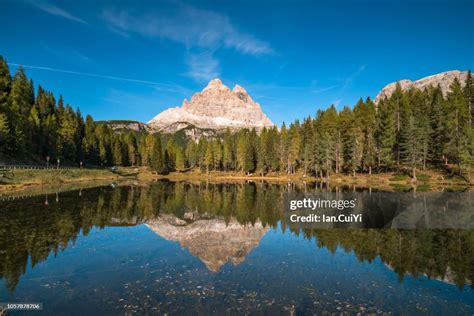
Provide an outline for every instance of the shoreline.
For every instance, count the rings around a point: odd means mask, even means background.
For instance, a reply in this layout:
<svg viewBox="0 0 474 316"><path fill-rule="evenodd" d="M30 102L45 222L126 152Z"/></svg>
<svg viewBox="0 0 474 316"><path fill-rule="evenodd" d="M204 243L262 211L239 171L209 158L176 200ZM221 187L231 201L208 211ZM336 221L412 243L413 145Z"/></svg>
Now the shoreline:
<svg viewBox="0 0 474 316"><path fill-rule="evenodd" d="M293 183L297 185L305 185L309 183L324 183L330 186L370 187L392 191L416 188L423 190L441 190L448 187L464 188L470 189L474 186L456 176L446 179L447 175L442 175L439 171L427 170L420 173L419 181L414 182L410 177L392 172L380 173L370 175L366 174L358 174L354 177L350 175L340 174L332 174L328 180L300 174L270 174L262 176L254 174L246 175L235 172L213 171L207 173L198 171L174 172L160 176L144 167L119 167L116 172L108 169L96 170L89 169L79 170L17 170L12 178L0 178L0 197L27 191L41 192L53 188L62 191L66 189L97 187L117 182L121 183L145 184L159 180L194 182L229 183L249 182L288 183Z"/></svg>

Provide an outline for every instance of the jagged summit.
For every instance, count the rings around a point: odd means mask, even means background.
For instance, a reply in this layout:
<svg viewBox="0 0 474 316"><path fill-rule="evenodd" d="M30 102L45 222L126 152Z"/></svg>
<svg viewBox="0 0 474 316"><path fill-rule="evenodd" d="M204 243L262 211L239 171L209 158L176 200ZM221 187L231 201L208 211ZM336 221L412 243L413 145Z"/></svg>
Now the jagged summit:
<svg viewBox="0 0 474 316"><path fill-rule="evenodd" d="M450 91L450 87L456 77L464 86L468 73L468 71L451 70L453 71L449 71L425 77L416 81L412 81L406 79L391 83L385 86L379 93L374 100L375 104L377 104L382 100L388 98L392 95L396 88L398 82L403 92L413 87L422 90L430 86L439 86L444 96Z"/></svg>
<svg viewBox="0 0 474 316"><path fill-rule="evenodd" d="M184 100L182 106L168 109L155 116L152 120L148 122L148 126L155 130L166 132L176 132L175 128L168 128L179 123L188 123L200 128L206 128L218 130L223 129L228 127L232 129L251 128L255 128L260 129L264 127L270 127L274 125L262 111L259 104L254 101L243 87L237 85L231 90L218 79L212 79L202 91L193 95L190 101Z"/></svg>
<svg viewBox="0 0 474 316"><path fill-rule="evenodd" d="M220 79L216 78L216 79L211 80L208 84L203 90L202 92L214 90L223 91L228 91L229 89L228 87L224 85Z"/></svg>

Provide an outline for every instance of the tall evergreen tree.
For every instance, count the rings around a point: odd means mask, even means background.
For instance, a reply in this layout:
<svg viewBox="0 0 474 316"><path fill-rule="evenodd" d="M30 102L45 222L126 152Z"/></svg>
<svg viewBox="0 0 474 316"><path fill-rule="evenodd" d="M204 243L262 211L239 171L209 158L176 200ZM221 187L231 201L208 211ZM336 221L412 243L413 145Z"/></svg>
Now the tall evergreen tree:
<svg viewBox="0 0 474 316"><path fill-rule="evenodd" d="M446 137L445 128L447 127L444 122L444 101L440 86L429 90L431 103L429 115L430 127L431 135L430 133L429 150L429 158L433 165L438 165L443 162L444 146L445 141Z"/></svg>
<svg viewBox="0 0 474 316"><path fill-rule="evenodd" d="M27 78L23 68L24 67L19 66L16 72L13 79L9 96L10 111L9 112L10 116L9 119L11 126L10 130L13 135L12 139L11 148L18 154L22 155L26 154L27 138L27 130L28 124L27 119L32 105L31 100L31 92L32 90L31 83Z"/></svg>
<svg viewBox="0 0 474 316"><path fill-rule="evenodd" d="M235 152L233 138L230 130L227 128L224 134L223 145L223 167L225 171L232 170L235 166Z"/></svg>
<svg viewBox="0 0 474 316"><path fill-rule="evenodd" d="M387 170L393 167L395 163L395 151L397 140L397 128L395 110L392 102L386 101L381 101L378 106L378 113L377 111L378 118L377 120L378 124L378 128L376 134L376 139L378 148L379 164L383 165Z"/></svg>
<svg viewBox="0 0 474 316"><path fill-rule="evenodd" d="M466 151L466 127L468 124L468 105L459 81L456 78L451 86L450 92L447 97L447 101L445 105L446 133L447 139L445 147L445 154L448 159L460 167L462 153Z"/></svg>
<svg viewBox="0 0 474 316"><path fill-rule="evenodd" d="M122 165L123 161L123 152L121 143L119 138L117 137L115 137L113 141L113 147L112 151L113 157L113 163L118 166Z"/></svg>
<svg viewBox="0 0 474 316"><path fill-rule="evenodd" d="M237 147L237 156L238 166L241 171L245 173L249 173L255 169L254 160L254 153L249 135L249 132L244 130L239 133Z"/></svg>
<svg viewBox="0 0 474 316"><path fill-rule="evenodd" d="M150 167L155 171L158 173L162 173L165 172L166 168L161 143L160 135L156 134L155 135L151 135L151 142L150 163Z"/></svg>
<svg viewBox="0 0 474 316"><path fill-rule="evenodd" d="M291 174L295 172L299 162L298 160L300 155L301 138L299 129L298 122L290 125L288 139L288 159L287 172Z"/></svg>
<svg viewBox="0 0 474 316"><path fill-rule="evenodd" d="M178 172L182 172L185 171L186 167L186 161L184 151L181 147L179 147L176 149L176 153L175 157L176 159L175 163L176 169Z"/></svg>

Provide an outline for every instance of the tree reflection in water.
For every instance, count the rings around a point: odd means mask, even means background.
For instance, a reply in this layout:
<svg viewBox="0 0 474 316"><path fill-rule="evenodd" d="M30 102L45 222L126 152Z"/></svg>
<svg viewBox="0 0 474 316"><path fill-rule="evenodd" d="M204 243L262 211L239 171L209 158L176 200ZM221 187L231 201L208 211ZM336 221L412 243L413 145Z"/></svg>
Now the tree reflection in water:
<svg viewBox="0 0 474 316"><path fill-rule="evenodd" d="M334 253L338 248L353 252L360 261L371 262L378 258L397 274L401 282L406 274L417 276L423 275L455 284L462 288L474 279L474 230L426 230L366 229L301 229L287 226L281 220L283 214L282 195L286 192L296 190L345 190L346 188L329 189L306 185L302 189L296 186L264 183L220 184L201 183L197 184L168 182L162 181L149 186L133 186L105 187L55 194L53 199L47 196L0 202L0 278L5 279L9 291L13 292L30 260L32 267L47 259L50 254L55 255L74 243L79 234L87 235L93 227L122 226L150 223L165 213L183 221L181 225L190 224L197 220L219 220L233 227L235 235L235 223L248 226L258 225L263 233L256 234L257 242L269 228L285 230L316 242L317 247L325 247ZM220 257L216 254L199 255L202 249L195 252L203 261L205 256ZM217 271L221 263L211 263L207 267ZM243 254L234 263L241 263Z"/></svg>

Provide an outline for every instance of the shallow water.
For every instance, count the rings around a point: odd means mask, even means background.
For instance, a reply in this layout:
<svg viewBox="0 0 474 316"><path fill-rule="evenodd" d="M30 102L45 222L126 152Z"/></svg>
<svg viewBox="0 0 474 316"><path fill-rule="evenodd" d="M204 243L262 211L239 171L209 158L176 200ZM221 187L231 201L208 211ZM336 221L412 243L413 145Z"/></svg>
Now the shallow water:
<svg viewBox="0 0 474 316"><path fill-rule="evenodd" d="M282 194L290 189L286 186L262 184L192 184L160 182L147 187L105 187L18 200L0 202L0 302L42 302L44 310L37 314L164 314L221 314L226 313L281 314L348 313L445 314L474 314L474 292L470 285L474 275L474 230L325 229L303 230L286 226L280 202Z"/></svg>

